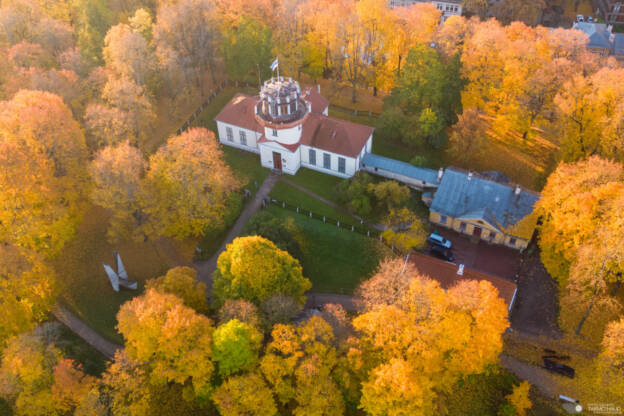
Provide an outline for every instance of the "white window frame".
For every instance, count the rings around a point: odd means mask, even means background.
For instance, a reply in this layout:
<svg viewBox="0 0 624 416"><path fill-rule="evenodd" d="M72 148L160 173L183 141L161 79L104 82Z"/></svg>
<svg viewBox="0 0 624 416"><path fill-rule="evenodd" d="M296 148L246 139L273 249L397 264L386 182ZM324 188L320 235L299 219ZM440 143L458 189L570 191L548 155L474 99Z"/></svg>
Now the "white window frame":
<svg viewBox="0 0 624 416"><path fill-rule="evenodd" d="M231 127L227 126L226 129L226 136L228 141L233 142L233 129Z"/></svg>
<svg viewBox="0 0 624 416"><path fill-rule="evenodd" d="M239 137L241 145L243 145L247 146L247 142L246 133L244 130L239 130Z"/></svg>
<svg viewBox="0 0 624 416"><path fill-rule="evenodd" d="M316 153L315 149L309 149L309 164L314 165L316 165Z"/></svg>
<svg viewBox="0 0 624 416"><path fill-rule="evenodd" d="M331 170L331 155L328 153L323 152L323 168Z"/></svg>
<svg viewBox="0 0 624 416"><path fill-rule="evenodd" d="M338 172L343 173L347 172L346 171L346 159L342 157L338 157Z"/></svg>

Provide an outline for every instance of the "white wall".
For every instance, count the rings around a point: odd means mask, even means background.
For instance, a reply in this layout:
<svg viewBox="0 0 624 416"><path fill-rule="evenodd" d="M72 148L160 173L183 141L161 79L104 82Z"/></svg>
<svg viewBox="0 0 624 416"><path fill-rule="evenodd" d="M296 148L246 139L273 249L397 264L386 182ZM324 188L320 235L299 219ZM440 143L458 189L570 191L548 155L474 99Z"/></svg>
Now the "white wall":
<svg viewBox="0 0 624 416"><path fill-rule="evenodd" d="M224 122L217 121L217 126L219 141L223 144L259 154L259 150L257 140L261 137L262 133L232 125ZM246 146L240 143L240 131L245 131L247 144ZM233 141L228 141L226 130L228 126L232 129Z"/></svg>
<svg viewBox="0 0 624 416"><path fill-rule="evenodd" d="M277 137L273 135L273 128L268 127L264 127L265 135L269 140L272 140L286 144L293 144L297 143L300 139L302 130L301 124L297 124L299 125L290 128L280 129L276 129L277 133Z"/></svg>
<svg viewBox="0 0 624 416"><path fill-rule="evenodd" d="M316 153L316 164L312 165L309 160L309 153L310 147L302 144L299 148L301 153L301 166L335 176L346 178L353 176L358 168L357 159L315 148L314 149ZM345 159L345 173L338 172L338 158L341 157ZM326 153L330 155L330 169L324 169L324 154Z"/></svg>
<svg viewBox="0 0 624 416"><path fill-rule="evenodd" d="M260 154L262 166L272 169L274 168L273 163L273 152L280 153L282 160L282 172L293 175L296 173L301 165L300 160L300 147L295 152L291 152L278 144L265 142L260 144Z"/></svg>

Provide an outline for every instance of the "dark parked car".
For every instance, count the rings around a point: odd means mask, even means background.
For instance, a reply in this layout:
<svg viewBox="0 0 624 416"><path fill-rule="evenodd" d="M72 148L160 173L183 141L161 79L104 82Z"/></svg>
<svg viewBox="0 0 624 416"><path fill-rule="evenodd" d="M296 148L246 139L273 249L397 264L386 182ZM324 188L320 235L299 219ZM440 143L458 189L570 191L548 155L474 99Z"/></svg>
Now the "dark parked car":
<svg viewBox="0 0 624 416"><path fill-rule="evenodd" d="M451 249L447 248L437 245L432 245L429 252L433 256L441 259L447 261L452 262L454 259Z"/></svg>
<svg viewBox="0 0 624 416"><path fill-rule="evenodd" d="M559 363L547 358L543 358L544 363L544 367L549 371L557 373L570 378L574 378L575 372L574 368L563 364Z"/></svg>

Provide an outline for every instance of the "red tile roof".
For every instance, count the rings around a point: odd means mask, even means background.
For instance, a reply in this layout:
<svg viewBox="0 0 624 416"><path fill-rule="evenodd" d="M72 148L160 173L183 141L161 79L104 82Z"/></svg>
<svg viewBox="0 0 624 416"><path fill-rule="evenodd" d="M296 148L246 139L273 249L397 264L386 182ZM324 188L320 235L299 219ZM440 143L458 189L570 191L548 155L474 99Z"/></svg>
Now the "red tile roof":
<svg viewBox="0 0 624 416"><path fill-rule="evenodd" d="M306 88L301 96L306 100L311 102L312 112L321 114L329 105L329 101L319 93L317 89L313 88Z"/></svg>
<svg viewBox="0 0 624 416"><path fill-rule="evenodd" d="M359 154L374 130L373 127L367 126L312 113L313 114L309 114L303 125L302 130L301 144L316 148L351 157L355 157Z"/></svg>
<svg viewBox="0 0 624 416"><path fill-rule="evenodd" d="M328 101L313 89L308 92L308 97L312 102L313 111L305 116L302 127L302 133L300 142L293 145L279 144L293 152L301 144L350 157L357 157L374 131L373 127L358 124L326 116L315 110L328 105ZM253 97L243 94L236 94L216 116L215 120L263 133L264 129L255 116L254 106L258 101L259 97ZM263 137L258 142L271 142L269 138Z"/></svg>
<svg viewBox="0 0 624 416"><path fill-rule="evenodd" d="M464 268L463 275L458 275L457 273L459 266L430 256L419 253L410 253L409 260L420 272L439 282L442 288L447 289L453 286L461 280L485 280L490 282L498 291L500 296L509 308L514 296L517 286L515 283L498 277L474 270L468 268Z"/></svg>
<svg viewBox="0 0 624 416"><path fill-rule="evenodd" d="M215 120L241 127L250 130L260 132L264 131L263 127L256 121L254 107L258 100L258 97L252 97L238 92L214 118Z"/></svg>

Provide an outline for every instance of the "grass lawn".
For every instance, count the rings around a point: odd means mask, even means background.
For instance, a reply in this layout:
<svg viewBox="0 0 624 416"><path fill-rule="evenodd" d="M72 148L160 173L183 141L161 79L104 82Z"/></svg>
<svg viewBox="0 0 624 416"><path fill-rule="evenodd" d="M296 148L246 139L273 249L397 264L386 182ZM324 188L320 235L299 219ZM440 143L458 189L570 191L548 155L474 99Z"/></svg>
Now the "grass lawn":
<svg viewBox="0 0 624 416"><path fill-rule="evenodd" d="M293 176L287 175L285 178L328 200L335 202L335 197L334 190L337 185L344 180L344 179L302 167L298 170L297 174Z"/></svg>
<svg viewBox="0 0 624 416"><path fill-rule="evenodd" d="M307 212L311 211L316 214L337 220L343 223L357 225L357 220L348 214L326 204L298 189L284 182L278 181L270 193L270 197L294 206L300 207L303 212Z"/></svg>
<svg viewBox="0 0 624 416"><path fill-rule="evenodd" d="M391 250L377 240L312 219L275 206L267 208L275 216L283 218L291 216L302 232L304 241L300 242L301 249L303 254L301 261L304 275L310 279L313 285L311 290L317 292L351 294L358 284L372 275L381 259L392 255Z"/></svg>
<svg viewBox="0 0 624 416"><path fill-rule="evenodd" d="M98 377L102 374L106 367L107 358L62 324L58 322L59 330L59 338L55 344L62 352L64 357L69 358L81 364L84 371L88 374Z"/></svg>
<svg viewBox="0 0 624 416"><path fill-rule="evenodd" d="M169 244L168 250L159 250L150 242L139 243L132 241L112 245L106 241L106 230L108 222L108 215L104 209L92 206L85 215L78 229L75 239L66 246L60 256L53 261L60 290L60 301L68 307L89 326L105 337L115 342L121 342L121 337L115 329L117 312L121 304L141 293L145 280L162 275L171 267L177 266L180 256L189 259L192 255L192 243L185 248L182 256L174 255L170 252L178 249L175 243ZM114 267L113 251L119 251L130 279L138 281L139 287L137 291L123 290L114 292L102 267L102 263L107 263Z"/></svg>

